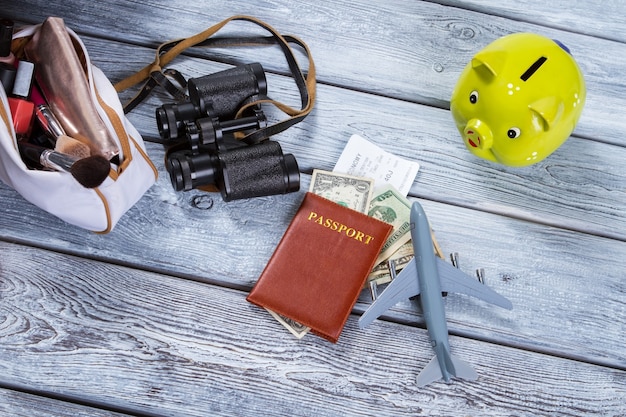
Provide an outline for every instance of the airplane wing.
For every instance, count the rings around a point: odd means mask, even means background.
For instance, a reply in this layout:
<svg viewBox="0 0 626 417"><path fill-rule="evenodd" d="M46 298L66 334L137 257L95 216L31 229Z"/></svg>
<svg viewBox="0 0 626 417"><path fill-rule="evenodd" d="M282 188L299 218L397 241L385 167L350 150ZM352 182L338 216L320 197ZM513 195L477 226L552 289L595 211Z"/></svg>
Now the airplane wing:
<svg viewBox="0 0 626 417"><path fill-rule="evenodd" d="M453 292L466 294L510 310L513 307L510 301L476 279L469 276L450 264L445 262L441 259L437 258L437 263L442 292Z"/></svg>
<svg viewBox="0 0 626 417"><path fill-rule="evenodd" d="M359 319L359 326L362 330L387 310L401 300L410 298L420 293L417 271L415 261L411 260L406 266L375 300ZM511 310L513 304L506 298L502 296L484 284L462 272L457 268L439 258L436 258L442 292L453 292L465 294L499 306Z"/></svg>
<svg viewBox="0 0 626 417"><path fill-rule="evenodd" d="M411 260L395 278L394 280L390 282L384 290L363 314L359 320L359 327L363 329L387 310L401 300L409 298L419 294L419 285L415 261Z"/></svg>

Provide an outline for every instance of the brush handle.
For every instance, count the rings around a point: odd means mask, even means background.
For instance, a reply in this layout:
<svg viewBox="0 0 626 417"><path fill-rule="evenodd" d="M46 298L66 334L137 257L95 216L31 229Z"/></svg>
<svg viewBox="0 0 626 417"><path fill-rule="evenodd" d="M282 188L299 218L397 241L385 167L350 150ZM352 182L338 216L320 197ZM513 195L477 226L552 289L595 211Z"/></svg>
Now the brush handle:
<svg viewBox="0 0 626 417"><path fill-rule="evenodd" d="M52 170L69 172L78 158L55 151L51 149L24 142L20 142L18 145L20 153L25 162L36 165L34 167L44 167Z"/></svg>
<svg viewBox="0 0 626 417"><path fill-rule="evenodd" d="M48 106L44 104L39 104L35 109L35 113L38 120L41 126L45 132L52 136L55 141L61 136L66 134L64 130L59 121Z"/></svg>

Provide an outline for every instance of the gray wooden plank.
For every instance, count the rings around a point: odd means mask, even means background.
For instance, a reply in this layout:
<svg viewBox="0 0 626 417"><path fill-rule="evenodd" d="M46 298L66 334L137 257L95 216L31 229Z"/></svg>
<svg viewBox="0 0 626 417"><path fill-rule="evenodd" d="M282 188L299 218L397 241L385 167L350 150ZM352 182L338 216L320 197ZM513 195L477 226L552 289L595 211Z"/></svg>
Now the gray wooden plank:
<svg viewBox="0 0 626 417"><path fill-rule="evenodd" d="M408 2L396 0L372 7L368 1L298 2L284 0L272 2L272 7L255 7L252 14L276 26L279 31L297 35L309 43L317 63L319 79L323 82L446 108L453 88L463 67L477 51L499 37L514 32L530 31L558 39L570 47L585 74L588 90L587 103L575 134L586 138L624 145L623 125L620 115L626 93L626 85L615 77L626 72L626 61L613 58L626 55L626 44L579 34L512 19L422 1ZM38 22L50 15L63 16L69 25L79 32L109 38L113 37L128 42L154 45L164 41L192 35L230 16L242 13L239 4L215 1L198 3L163 1L133 3L123 2L93 2L86 6L81 1L68 1L61 4L29 0L7 5L4 14L31 22ZM239 51L212 51L211 56L219 60L231 60L242 57ZM267 51L246 51L246 56L256 59L267 57ZM269 59L268 69L283 71L282 61ZM598 7L588 3L578 3L578 9L597 13ZM97 16L116 16L114 22ZM124 68L130 72L134 68L125 63ZM616 4L615 8L620 11L624 7Z"/></svg>
<svg viewBox="0 0 626 417"><path fill-rule="evenodd" d="M412 384L417 370L431 357L424 330L378 320L365 331L357 331L355 319L350 319L345 343L330 347L317 339L296 342L270 319L250 310L243 299L297 207L299 194L224 204L215 195L173 192L164 176L109 236L96 236L68 226L27 204L5 186L0 188L6 218L0 219L1 239L199 280L204 284L102 264L12 245L0 250L0 294L11 299L0 304L0 316L9 317L0 328L0 380L43 389L54 395L77 396L91 402L175 415L263 414L268 409L275 415L454 415L461 408L471 414L514 415L624 415L624 385L623 318L618 313L624 306L623 180L617 169L624 157L621 148L596 142L622 144L623 123L616 113L623 103L623 83L611 75L624 72L614 58L624 51L622 45L525 23L423 3L387 3L379 8L352 2L324 4L275 2L276 10L260 10L260 16L314 43L321 81L445 108L454 75L478 45L509 31L527 27L581 42L585 69L592 74L593 95L576 135L594 140L572 139L547 163L527 171L500 169L470 158L457 140L447 112L320 86L320 104L312 117L279 140L296 154L304 171L331 166L350 133L361 133L394 152L417 155L423 167L411 194L473 210L424 201L443 247L461 251L463 269L486 266L488 283L515 301L511 315L455 295L446 299L452 333L517 347L528 351L452 337L453 350L479 367L481 380L475 384L438 385L419 392ZM27 20L56 9L78 23L80 32L145 44L163 40L163 32L186 34L218 20L216 10L227 16L232 4L199 10L195 4L152 4L114 3L82 5L49 3L31 11L25 1L16 13L28 13ZM147 50L98 41L93 58L116 80L132 65L142 66ZM407 301L390 313L389 319L420 326L421 320ZM147 136L155 134L150 104L130 116ZM186 60L182 68L197 71L221 67L215 63ZM154 24L163 16L185 21L179 25ZM162 150L150 145L150 155L161 162ZM371 44L365 54L359 44L366 33ZM338 44L353 47L337 60ZM281 95L287 90L285 80L276 77ZM441 40L447 33L451 48L441 49ZM231 60L235 53L215 54L215 58ZM356 105L342 114L342 109L355 98ZM105 10L117 20L99 19ZM364 295L356 311L368 306ZM244 290L228 291L205 283Z"/></svg>
<svg viewBox="0 0 626 417"><path fill-rule="evenodd" d="M614 314L622 308L626 290L621 284L626 270L626 246L621 242L544 226L423 200L445 252L459 251L468 274L478 267L485 267L489 285L511 299L516 308L511 312L490 308L485 309L483 304L460 297L449 297L449 314L452 331L469 332L472 336L543 351L558 352L563 355L624 368L626 364L623 347L624 317ZM97 235L73 228L20 201L19 197L7 190L0 195L9 208L0 221L3 239L99 259L245 290L249 290L260 274L302 198L302 193L224 203L218 196L196 192L174 194L168 184L161 183L150 190L109 235ZM392 317L416 323L421 320L409 302L398 304ZM482 322L474 321L477 316L490 318Z"/></svg>
<svg viewBox="0 0 626 417"><path fill-rule="evenodd" d="M577 0L573 1L561 0L546 2L527 0L486 1L482 0L437 0L438 3L475 11L488 15L494 15L556 28L563 30L584 34L604 39L609 39L621 42L626 42L626 6L622 1L602 2L591 2L584 0Z"/></svg>
<svg viewBox="0 0 626 417"><path fill-rule="evenodd" d="M564 416L621 415L626 411L623 399L626 392L626 372L458 337L451 337L452 352L474 364L480 376L477 382L456 381L452 384L436 383L419 390L415 384L416 374L432 355L425 330L382 321L363 331L357 329L356 318L351 316L338 345L310 335L297 341L260 309L247 303L242 292L12 244L0 243L2 302L0 306L0 380L5 384L28 385L40 392L78 397L86 403L90 401L162 415L255 415L294 416L375 415L379 416L456 415L460 410L469 415Z"/></svg>
<svg viewBox="0 0 626 417"><path fill-rule="evenodd" d="M80 405L73 403L44 397L13 390L0 388L0 414L13 417L45 417L49 416L60 417L123 417L129 415L106 410Z"/></svg>

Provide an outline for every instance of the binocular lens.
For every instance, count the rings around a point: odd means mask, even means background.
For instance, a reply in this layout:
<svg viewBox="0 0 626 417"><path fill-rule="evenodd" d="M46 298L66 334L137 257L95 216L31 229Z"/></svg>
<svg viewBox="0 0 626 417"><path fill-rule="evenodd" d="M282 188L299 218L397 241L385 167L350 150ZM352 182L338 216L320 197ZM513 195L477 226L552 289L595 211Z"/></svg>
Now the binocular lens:
<svg viewBox="0 0 626 417"><path fill-rule="evenodd" d="M179 104L165 104L156 109L156 116L157 126L160 136L166 140L174 140L185 136L185 121L190 120L194 120L204 115L205 111L204 101L200 101L198 104L187 102Z"/></svg>
<svg viewBox="0 0 626 417"><path fill-rule="evenodd" d="M167 159L167 168L173 188L177 191L188 191L199 186L215 184L215 158L208 154L201 154L191 155L187 153L177 153Z"/></svg>

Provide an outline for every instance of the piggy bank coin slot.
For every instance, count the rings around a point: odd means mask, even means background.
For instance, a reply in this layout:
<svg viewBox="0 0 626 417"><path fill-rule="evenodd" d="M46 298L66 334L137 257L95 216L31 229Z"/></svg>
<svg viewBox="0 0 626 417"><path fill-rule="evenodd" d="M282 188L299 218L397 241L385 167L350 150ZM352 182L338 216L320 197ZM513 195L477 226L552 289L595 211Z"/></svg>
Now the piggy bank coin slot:
<svg viewBox="0 0 626 417"><path fill-rule="evenodd" d="M525 82L547 61L547 58L542 56L538 59L522 74L520 78Z"/></svg>

